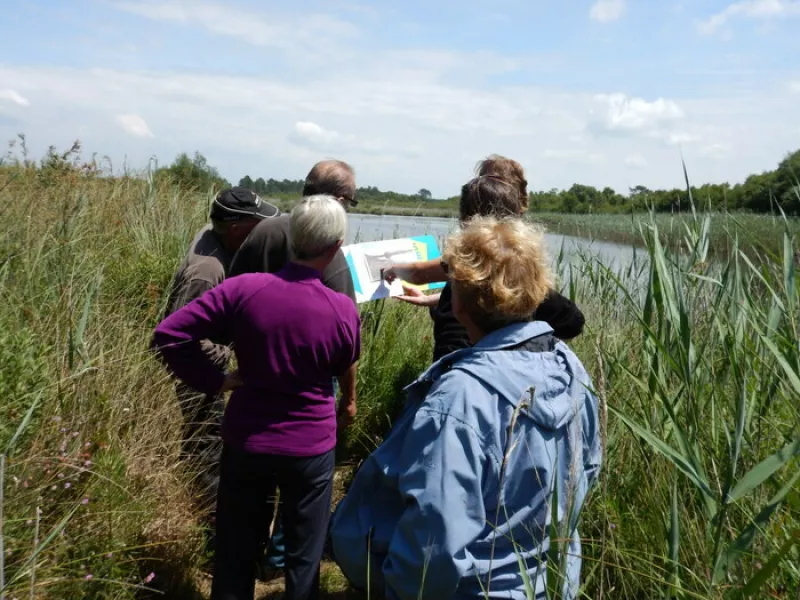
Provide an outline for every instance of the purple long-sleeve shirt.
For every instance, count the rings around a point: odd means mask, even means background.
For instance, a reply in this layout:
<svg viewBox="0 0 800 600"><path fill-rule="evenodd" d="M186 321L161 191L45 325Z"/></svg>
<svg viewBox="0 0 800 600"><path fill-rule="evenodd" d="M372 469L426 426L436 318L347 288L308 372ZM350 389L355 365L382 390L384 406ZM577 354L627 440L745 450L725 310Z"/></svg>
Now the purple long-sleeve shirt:
<svg viewBox="0 0 800 600"><path fill-rule="evenodd" d="M254 273L230 278L163 320L155 330L153 345L173 373L185 383L203 393L215 395L223 384L226 374L203 353L200 343L202 339L214 339L233 344L243 385L232 393L223 419L222 436L226 444L251 452L295 456L315 456L333 449L336 443L336 409L332 378L344 374L360 355L360 318L351 298L328 289L321 281L319 271L290 262L286 267L276 274Z"/></svg>

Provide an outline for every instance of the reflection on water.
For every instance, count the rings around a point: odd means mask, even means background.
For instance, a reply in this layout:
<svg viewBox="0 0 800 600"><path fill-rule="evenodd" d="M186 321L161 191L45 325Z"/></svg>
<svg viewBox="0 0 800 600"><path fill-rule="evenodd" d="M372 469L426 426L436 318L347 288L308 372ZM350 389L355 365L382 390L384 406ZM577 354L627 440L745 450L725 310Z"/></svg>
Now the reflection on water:
<svg viewBox="0 0 800 600"><path fill-rule="evenodd" d="M433 235L437 237L441 248L447 235L458 226L457 220L452 218L364 215L353 214L349 216L348 243L372 241L421 235ZM563 253L563 260L567 263L575 262L580 257L588 253L600 258L604 265L615 271L628 268L632 263L641 264L646 255L644 251L635 249L631 246L590 240L584 238L551 234L545 234L549 250L554 259Z"/></svg>

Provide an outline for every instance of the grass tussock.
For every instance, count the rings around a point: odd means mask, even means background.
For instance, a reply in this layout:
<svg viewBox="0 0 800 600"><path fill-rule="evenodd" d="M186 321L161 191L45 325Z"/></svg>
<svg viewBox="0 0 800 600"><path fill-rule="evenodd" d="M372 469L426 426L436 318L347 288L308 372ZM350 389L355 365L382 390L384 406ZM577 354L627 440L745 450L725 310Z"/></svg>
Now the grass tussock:
<svg viewBox="0 0 800 600"><path fill-rule="evenodd" d="M5 230L0 242L0 450L3 454L2 570L7 598L81 598L202 597L201 571L207 565L201 521L190 493L192 475L179 460L180 415L172 383L146 349L162 310L169 281L193 233L205 222L208 198L147 177L109 179L69 154L44 167L15 162L0 167L0 204ZM794 598L800 585L800 329L795 226L776 218L762 236L772 240L769 251L749 247L720 222L698 214L666 235L683 250L674 253L664 241L663 220L643 220L637 230L649 260L623 271L610 271L590 256L559 265L567 291L587 313L587 332L572 345L589 369L607 406L606 457L600 483L583 512L585 598ZM394 302L377 302L362 306L364 349L359 378L359 415L342 445L341 461L352 464L378 444L403 398L401 389L428 365L432 343L428 312ZM342 579L330 568L323 579L331 597L345 597ZM727 252L714 252L720 238Z"/></svg>

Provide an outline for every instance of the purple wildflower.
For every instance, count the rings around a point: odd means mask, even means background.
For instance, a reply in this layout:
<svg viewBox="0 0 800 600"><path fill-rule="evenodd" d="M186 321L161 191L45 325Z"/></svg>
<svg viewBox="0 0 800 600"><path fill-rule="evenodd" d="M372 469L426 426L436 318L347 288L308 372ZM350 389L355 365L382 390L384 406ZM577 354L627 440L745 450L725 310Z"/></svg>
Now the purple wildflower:
<svg viewBox="0 0 800 600"><path fill-rule="evenodd" d="M90 573L83 578L87 581L89 581L93 579L93 575Z"/></svg>
<svg viewBox="0 0 800 600"><path fill-rule="evenodd" d="M65 490L66 489L69 489L71 487L71 483L70 482L66 482L64 485Z"/></svg>
<svg viewBox="0 0 800 600"><path fill-rule="evenodd" d="M143 583L148 584L151 582L155 579L155 573L152 572L146 576Z"/></svg>
<svg viewBox="0 0 800 600"><path fill-rule="evenodd" d="M89 501L89 499L88 497L84 497L81 501L81 504L84 505L88 505Z"/></svg>

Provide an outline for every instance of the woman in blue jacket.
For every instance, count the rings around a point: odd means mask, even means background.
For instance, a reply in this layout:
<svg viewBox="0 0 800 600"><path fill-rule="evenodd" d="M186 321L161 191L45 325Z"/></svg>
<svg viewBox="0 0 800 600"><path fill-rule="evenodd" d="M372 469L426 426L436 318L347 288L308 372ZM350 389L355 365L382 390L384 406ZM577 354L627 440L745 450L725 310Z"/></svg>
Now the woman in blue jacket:
<svg viewBox="0 0 800 600"><path fill-rule="evenodd" d="M378 591L391 600L432 600L498 598L526 599L526 579L536 598L546 597L548 559L558 555L562 597L575 598L580 582L581 554L577 520L588 490L596 479L601 462L597 401L591 390L591 381L580 361L545 322L529 320L552 286L541 232L520 220L477 217L448 241L442 265L452 283L454 312L469 334L472 345L439 359L408 389L408 403L382 445L365 460L331 522L331 542L335 559L354 587ZM559 552L551 554L550 544L558 544Z"/></svg>

